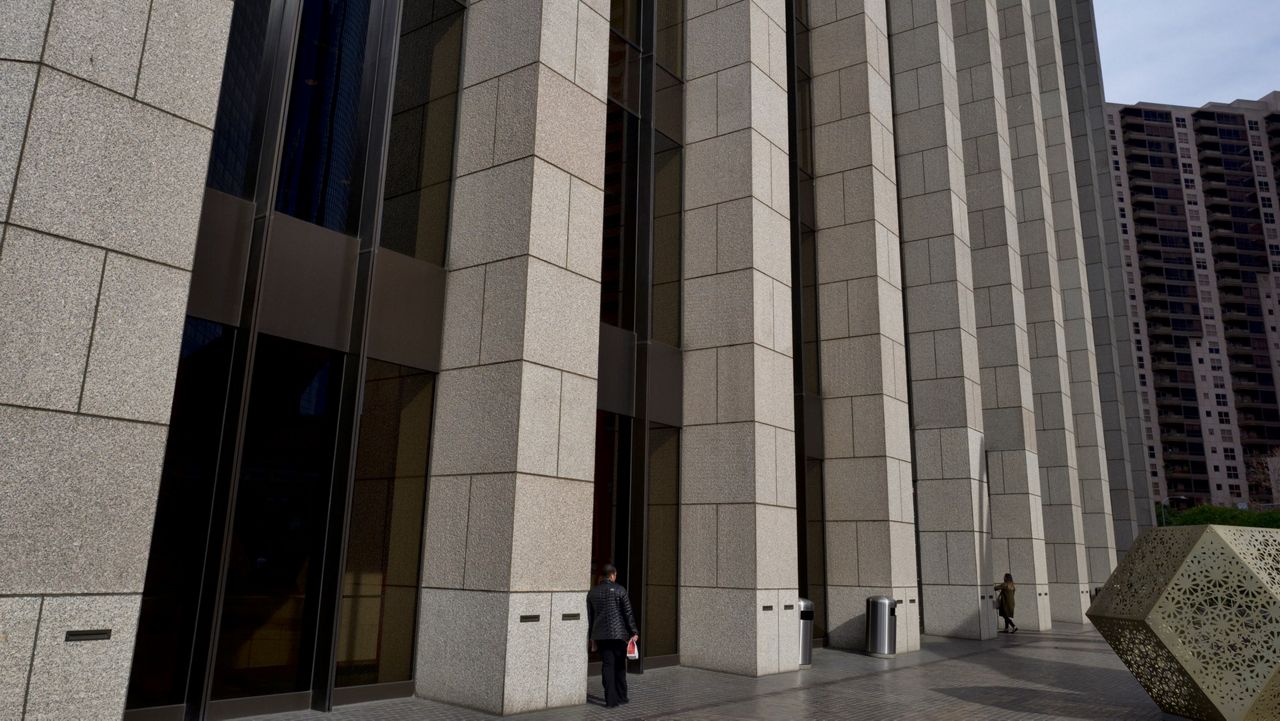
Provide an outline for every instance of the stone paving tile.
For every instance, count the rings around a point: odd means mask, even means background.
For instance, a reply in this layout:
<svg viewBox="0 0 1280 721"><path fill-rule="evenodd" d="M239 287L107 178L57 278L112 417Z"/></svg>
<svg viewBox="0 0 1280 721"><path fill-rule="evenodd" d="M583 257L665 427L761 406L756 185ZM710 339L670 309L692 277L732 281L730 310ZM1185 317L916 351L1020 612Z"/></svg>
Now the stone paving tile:
<svg viewBox="0 0 1280 721"><path fill-rule="evenodd" d="M840 651L817 649L811 670L755 679L677 667L655 669L629 678L632 703L620 709L603 709L597 676L589 680L589 704L579 707L522 714L521 721L716 721L782 719L868 721L980 721L1110 719L1162 721L1176 717L1162 715L1093 629L1079 626L1063 626L1048 634L1022 633L985 642L926 638L924 650L888 661ZM257 717L248 721L475 721L500 717L420 699L400 699L338 708L334 713L302 712Z"/></svg>

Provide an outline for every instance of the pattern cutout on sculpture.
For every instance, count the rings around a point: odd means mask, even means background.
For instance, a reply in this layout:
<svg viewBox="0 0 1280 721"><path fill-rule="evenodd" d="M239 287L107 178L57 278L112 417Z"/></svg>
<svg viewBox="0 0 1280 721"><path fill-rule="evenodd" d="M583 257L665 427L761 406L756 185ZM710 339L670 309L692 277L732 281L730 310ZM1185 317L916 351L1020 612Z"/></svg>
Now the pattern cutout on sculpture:
<svg viewBox="0 0 1280 721"><path fill-rule="evenodd" d="M1165 712L1203 721L1258 721L1280 719L1280 530L1202 526L1153 529L1144 534L1108 581L1087 614L1145 690Z"/></svg>

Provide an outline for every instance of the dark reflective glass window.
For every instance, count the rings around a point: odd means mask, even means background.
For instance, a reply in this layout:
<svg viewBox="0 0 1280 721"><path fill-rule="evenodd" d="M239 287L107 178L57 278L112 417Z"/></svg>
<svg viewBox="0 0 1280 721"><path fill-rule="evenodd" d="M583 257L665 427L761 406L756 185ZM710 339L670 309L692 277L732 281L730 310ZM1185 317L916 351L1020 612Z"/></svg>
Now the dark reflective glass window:
<svg viewBox="0 0 1280 721"><path fill-rule="evenodd" d="M310 688L314 652L318 590L332 480L344 353L265 335L259 336L252 375L239 480L234 505L222 613L213 676L213 699L221 699L300 691Z"/></svg>
<svg viewBox="0 0 1280 721"><path fill-rule="evenodd" d="M649 657L678 654L678 562L680 506L679 493L679 429L654 425L649 430L649 471L646 538L646 567L643 631L645 642L645 655Z"/></svg>
<svg viewBox="0 0 1280 721"><path fill-rule="evenodd" d="M282 153L276 209L294 217L341 232L353 235L359 220L363 143L366 134L360 111L369 7L367 0L306 0L302 10Z"/></svg>
<svg viewBox="0 0 1280 721"><path fill-rule="evenodd" d="M681 274L682 238L683 150L681 146L660 133L655 133L655 146L653 176L653 204L652 317L651 326L653 339L678 348L681 342Z"/></svg>
<svg viewBox="0 0 1280 721"><path fill-rule="evenodd" d="M655 4L655 17L656 35L654 45L654 57L657 66L675 78L683 78L684 44L684 0L661 0Z"/></svg>
<svg viewBox="0 0 1280 721"><path fill-rule="evenodd" d="M634 113L640 113L641 75L641 52L637 47L629 43L616 33L610 33L608 80L608 98Z"/></svg>
<svg viewBox="0 0 1280 721"><path fill-rule="evenodd" d="M383 247L440 265L444 264L452 172L464 7L455 0L437 0L433 2L407 2L403 7L390 136L388 147L380 243Z"/></svg>
<svg viewBox="0 0 1280 721"><path fill-rule="evenodd" d="M629 547L629 526L631 459L631 436L632 418L601 411L597 413L596 447L593 504L592 569L594 575L604 563L613 563L619 567L619 582L626 586L629 570L625 564ZM593 575L592 584L598 582L600 577Z"/></svg>
<svg viewBox="0 0 1280 721"><path fill-rule="evenodd" d="M146 652L134 654L127 701L129 709L184 703L203 571L200 559L204 558L235 337L234 328L188 316L184 328L165 455L141 607L137 646Z"/></svg>
<svg viewBox="0 0 1280 721"><path fill-rule="evenodd" d="M246 199L253 195L258 156L261 148L260 75L263 63L271 3L260 0L236 0L233 11L210 155L207 184L211 188Z"/></svg>
<svg viewBox="0 0 1280 721"><path fill-rule="evenodd" d="M630 330L634 329L634 271L637 176L637 149L639 122L636 117L617 104L609 102L607 112L604 208L603 212L601 312L601 321Z"/></svg>
<svg viewBox="0 0 1280 721"><path fill-rule="evenodd" d="M367 362L354 483L351 495L349 530L338 625L336 685L341 686L406 681L412 679L421 542L433 405L434 375L427 372L371 359Z"/></svg>
<svg viewBox="0 0 1280 721"><path fill-rule="evenodd" d="M610 17L611 29L621 37L635 44L639 44L641 31L641 18L642 0L611 0ZM670 0L662 0L661 4Z"/></svg>

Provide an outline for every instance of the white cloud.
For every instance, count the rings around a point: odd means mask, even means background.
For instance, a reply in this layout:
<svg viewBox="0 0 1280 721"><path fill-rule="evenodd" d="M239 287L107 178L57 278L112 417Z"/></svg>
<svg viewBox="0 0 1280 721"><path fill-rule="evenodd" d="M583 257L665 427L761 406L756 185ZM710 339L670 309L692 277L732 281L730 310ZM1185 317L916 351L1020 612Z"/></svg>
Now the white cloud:
<svg viewBox="0 0 1280 721"><path fill-rule="evenodd" d="M1130 104L1144 101L1192 106L1243 99L1257 99L1280 88L1280 0L1094 0L1107 100Z"/></svg>

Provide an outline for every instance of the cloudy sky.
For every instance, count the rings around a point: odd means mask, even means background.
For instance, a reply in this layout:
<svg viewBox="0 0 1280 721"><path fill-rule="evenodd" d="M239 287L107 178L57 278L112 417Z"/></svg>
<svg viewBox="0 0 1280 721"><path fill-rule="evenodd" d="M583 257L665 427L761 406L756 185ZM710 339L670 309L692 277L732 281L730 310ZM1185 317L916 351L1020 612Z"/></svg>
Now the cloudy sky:
<svg viewBox="0 0 1280 721"><path fill-rule="evenodd" d="M1193 106L1239 99L1257 99L1280 88L1280 0L1094 0L1100 42L1107 101L1129 104L1143 101Z"/></svg>

